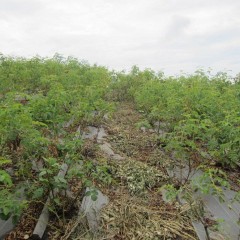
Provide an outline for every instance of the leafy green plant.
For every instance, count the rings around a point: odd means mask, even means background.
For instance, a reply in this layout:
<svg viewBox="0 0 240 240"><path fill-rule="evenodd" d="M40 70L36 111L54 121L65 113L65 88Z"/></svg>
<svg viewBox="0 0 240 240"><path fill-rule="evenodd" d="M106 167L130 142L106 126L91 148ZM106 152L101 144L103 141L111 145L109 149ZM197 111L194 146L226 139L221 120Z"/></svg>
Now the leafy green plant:
<svg viewBox="0 0 240 240"><path fill-rule="evenodd" d="M177 197L181 191L181 189L177 190L172 184L167 184L163 186L163 189L166 190L166 199L171 201L175 201L177 198Z"/></svg>
<svg viewBox="0 0 240 240"><path fill-rule="evenodd" d="M91 199L94 201L96 201L98 197L98 193L97 189L93 188L90 188L85 194L85 196L91 196Z"/></svg>
<svg viewBox="0 0 240 240"><path fill-rule="evenodd" d="M27 207L28 203L28 201L19 199L18 192L13 193L8 190L10 189L4 189L0 190L0 218L4 220L6 220L12 217L12 220L15 224L20 217L23 210L24 209Z"/></svg>
<svg viewBox="0 0 240 240"><path fill-rule="evenodd" d="M27 201L21 199L22 191L21 189L16 189L16 188L13 184L12 178L11 177L8 172L4 170L0 170L0 218L4 220L7 220L11 215L13 223L16 223L19 218L21 214L23 209L27 207ZM0 166L4 166L4 164L9 164L12 162L9 160L4 158L0 158Z"/></svg>
<svg viewBox="0 0 240 240"><path fill-rule="evenodd" d="M11 187L13 184L11 177L8 172L2 169L0 169L0 184L2 184L6 186ZM12 161L4 158L2 158L0 156L0 167L1 167L6 164L10 164L11 162Z"/></svg>
<svg viewBox="0 0 240 240"><path fill-rule="evenodd" d="M59 164L55 158L44 158L44 163L45 167L40 170L39 176L39 180L47 189L51 194L51 198L54 200L56 196L55 195L55 191L56 189L61 190L65 190L67 186L67 182L64 177L56 175L61 168L61 165Z"/></svg>
<svg viewBox="0 0 240 240"><path fill-rule="evenodd" d="M220 201L225 201L225 197L222 188L225 187L229 188L230 186L228 180L227 182L226 174L222 171L218 169L211 168L207 168L202 175L193 179L191 183L196 192L196 190L199 190L205 194L210 194L218 196Z"/></svg>
<svg viewBox="0 0 240 240"><path fill-rule="evenodd" d="M29 59L0 56L0 87L1 91L0 98L0 156L11 159L14 165L13 174L20 181L28 182L29 201L36 199L40 200L50 192L51 198L51 210L58 215L57 208L63 208L62 202L66 201L66 193L67 183L77 177L83 188L88 187L94 188L94 184L88 179L92 178L105 184L110 184L112 180L108 172L107 166L97 166L89 165L87 169L82 169L81 165L85 162L81 154L82 140L76 138L74 132L77 125L83 127L88 124L100 124L105 114L113 109L113 105L105 100L105 95L112 79L109 70L104 67L89 64L71 57L65 58L58 54L51 58L44 58L36 57ZM15 183L15 178L11 178L6 170L0 169L0 186L5 186L4 192L1 192L1 207L4 208L3 215L20 215L21 203L15 202L13 194ZM78 166L78 171L68 171L65 178L57 176L62 163L67 163L69 167ZM32 162L39 163L39 169L32 169ZM65 123L74 118L71 126L65 127ZM57 194L56 189L65 192L64 197ZM96 200L96 191L91 190L91 197ZM75 201L82 193L81 188L76 195ZM4 199L3 194L9 197Z"/></svg>

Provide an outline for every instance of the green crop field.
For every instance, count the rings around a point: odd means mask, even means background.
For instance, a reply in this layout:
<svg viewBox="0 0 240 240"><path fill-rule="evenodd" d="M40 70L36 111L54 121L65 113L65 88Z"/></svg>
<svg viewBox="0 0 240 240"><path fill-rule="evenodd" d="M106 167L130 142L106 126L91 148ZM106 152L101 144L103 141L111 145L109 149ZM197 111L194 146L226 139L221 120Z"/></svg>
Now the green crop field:
<svg viewBox="0 0 240 240"><path fill-rule="evenodd" d="M7 219L13 215L13 221L18 222L24 212L45 201L47 195L51 195L49 208L53 219L60 219L66 226L69 221L64 212L69 206L74 204L83 194L83 189L89 186L92 190L86 193L96 202L98 196L96 189L108 189L110 184L118 187L123 183L118 179L124 179L124 173L128 176L126 186L136 189L141 189L134 185L141 181L141 188L157 192L159 178L148 180L148 175L157 174L152 168L158 166L162 171L175 165L187 166L188 170L201 169L204 173L198 183L191 183L189 176L180 182L164 177L169 196L173 197L182 189L192 188L193 192L197 188L203 192L216 194L224 201L221 187L231 188L233 185L238 189L240 185L239 179L240 155L240 79L231 79L225 72L212 75L201 70L189 75L181 75L177 77L167 77L161 72L157 73L150 69L141 71L135 65L129 73L111 71L104 67L90 64L71 57L65 58L59 55L52 58L33 57L29 59L8 57L1 54L0 62L0 218ZM139 118L134 124L138 132L140 127L146 130L156 128L156 134L148 140L154 146L152 151L160 151L165 154L164 159L157 157L148 169L148 165L127 164L127 170L134 168L133 172L129 173L121 165L121 172L117 172L119 167L111 165L100 156L95 142L89 142L80 137L76 138L76 129L82 130L89 126L105 126L107 121L111 121L119 106L126 103L131 105ZM128 157L134 156L135 143L117 140L115 145L124 150ZM65 191L77 183L81 185L71 201L63 194L56 193L55 189ZM27 197L22 201L16 201L16 189L23 186ZM186 230L186 235L171 236L167 239L195 239L190 230ZM65 177L56 176L64 163L70 168ZM51 231L59 232L58 239L65 234L60 225L56 225ZM143 137L139 145L143 149L148 144ZM118 131L120 124L116 119L115 126L110 132ZM33 163L42 165L38 170L33 168ZM126 139L130 139L130 130L126 130ZM122 235L122 238L111 239L130 239L129 235ZM76 165L82 166L80 169L73 171ZM118 119L126 117L123 112ZM137 191L129 191L130 196ZM144 164L150 164L147 160Z"/></svg>

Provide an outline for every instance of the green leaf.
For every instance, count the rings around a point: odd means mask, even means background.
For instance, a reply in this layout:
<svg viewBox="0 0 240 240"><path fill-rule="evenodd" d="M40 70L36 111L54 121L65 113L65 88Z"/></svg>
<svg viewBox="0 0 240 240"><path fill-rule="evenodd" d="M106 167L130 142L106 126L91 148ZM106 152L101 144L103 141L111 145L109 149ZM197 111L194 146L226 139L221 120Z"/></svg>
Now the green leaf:
<svg viewBox="0 0 240 240"><path fill-rule="evenodd" d="M36 189L33 194L33 199L37 199L42 197L44 193L44 189L42 187L37 189Z"/></svg>
<svg viewBox="0 0 240 240"><path fill-rule="evenodd" d="M43 123L44 122L34 121L31 123L36 126L46 127L47 129L48 125Z"/></svg>
<svg viewBox="0 0 240 240"><path fill-rule="evenodd" d="M12 186L13 183L12 182L11 177L6 171L2 170L0 170L0 182L1 182L7 185Z"/></svg>
<svg viewBox="0 0 240 240"><path fill-rule="evenodd" d="M0 166L5 164L9 164L13 162L12 161L7 159L3 157L0 157Z"/></svg>
<svg viewBox="0 0 240 240"><path fill-rule="evenodd" d="M98 197L97 195L93 194L92 196L91 194L91 199L94 201L96 201Z"/></svg>
<svg viewBox="0 0 240 240"><path fill-rule="evenodd" d="M54 198L54 202L59 206L62 205L60 203L60 199L58 198Z"/></svg>
<svg viewBox="0 0 240 240"><path fill-rule="evenodd" d="M41 177L45 175L46 175L47 172L46 169L42 169L40 173L39 172L39 177Z"/></svg>
<svg viewBox="0 0 240 240"><path fill-rule="evenodd" d="M87 187L91 187L92 186L92 182L90 180L86 180L85 183L86 188Z"/></svg>
<svg viewBox="0 0 240 240"><path fill-rule="evenodd" d="M85 196L90 196L91 195L91 191L87 191L85 194Z"/></svg>

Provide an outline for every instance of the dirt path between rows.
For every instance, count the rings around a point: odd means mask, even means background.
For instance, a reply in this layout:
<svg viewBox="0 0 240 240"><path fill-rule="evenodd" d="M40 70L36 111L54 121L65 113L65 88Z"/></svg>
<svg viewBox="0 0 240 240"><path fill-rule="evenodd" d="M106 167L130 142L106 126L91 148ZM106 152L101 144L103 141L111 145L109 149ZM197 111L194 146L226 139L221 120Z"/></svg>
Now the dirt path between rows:
<svg viewBox="0 0 240 240"><path fill-rule="evenodd" d="M111 145L113 151L124 157L125 160L116 161L108 157L108 163L111 167L111 172L113 177L117 182L113 185L105 190L106 195L110 196L110 203L102 212L102 239L197 239L195 232L191 224L191 220L188 216L188 210L184 206L180 206L177 202L171 203L164 203L160 189L162 185L168 182L168 177L164 165L168 160L168 156L156 146L156 133L151 129L140 128L139 123L145 120L142 115L134 109L133 105L129 103L120 103L112 117L104 126L107 132L107 140ZM101 239L99 235L97 239Z"/></svg>

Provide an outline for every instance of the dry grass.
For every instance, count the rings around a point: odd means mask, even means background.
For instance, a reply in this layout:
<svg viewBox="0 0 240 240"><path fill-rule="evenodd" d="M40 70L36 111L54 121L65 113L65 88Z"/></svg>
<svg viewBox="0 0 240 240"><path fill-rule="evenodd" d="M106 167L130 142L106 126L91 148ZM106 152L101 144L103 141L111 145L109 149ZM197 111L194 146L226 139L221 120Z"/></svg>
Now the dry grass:
<svg viewBox="0 0 240 240"><path fill-rule="evenodd" d="M65 234L61 238L58 234L54 239L67 240L69 239L74 240L84 240L88 239L97 240L143 240L152 240L163 239L167 240L178 239L178 240L189 239L196 240L197 238L193 228L188 217L186 216L184 207L179 206L177 203L171 205L169 204L165 204L161 199L161 195L154 193L150 193L149 198L145 199L137 197L131 196L128 193L125 188L119 188L118 191L112 192L112 190L106 194L110 196L112 194L110 203L101 211L101 224L99 232L95 235L92 235L88 228L84 218L76 219L72 219L65 228Z"/></svg>
<svg viewBox="0 0 240 240"><path fill-rule="evenodd" d="M102 221L103 223L102 228L104 232L104 237L101 239L127 239L131 240L138 239L136 240L157 239L196 239L194 231L188 218L180 213L182 208L179 206L171 206L164 204L157 206L155 206L143 199L129 196L130 195L122 193L109 204L102 212ZM151 194L150 198L155 198Z"/></svg>

